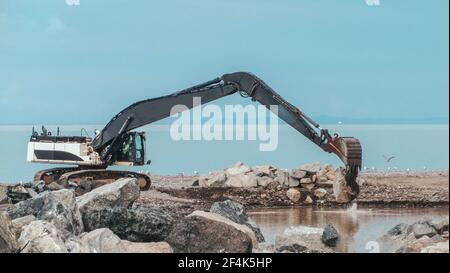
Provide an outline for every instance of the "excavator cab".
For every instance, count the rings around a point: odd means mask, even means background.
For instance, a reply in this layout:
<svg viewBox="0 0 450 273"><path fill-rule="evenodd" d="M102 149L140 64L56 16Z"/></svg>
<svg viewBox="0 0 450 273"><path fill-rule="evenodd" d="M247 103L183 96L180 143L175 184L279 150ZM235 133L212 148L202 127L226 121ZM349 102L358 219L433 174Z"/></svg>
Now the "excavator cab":
<svg viewBox="0 0 450 273"><path fill-rule="evenodd" d="M114 165L135 166L141 166L150 163L145 161L145 132L129 132L124 135L122 143L116 154Z"/></svg>

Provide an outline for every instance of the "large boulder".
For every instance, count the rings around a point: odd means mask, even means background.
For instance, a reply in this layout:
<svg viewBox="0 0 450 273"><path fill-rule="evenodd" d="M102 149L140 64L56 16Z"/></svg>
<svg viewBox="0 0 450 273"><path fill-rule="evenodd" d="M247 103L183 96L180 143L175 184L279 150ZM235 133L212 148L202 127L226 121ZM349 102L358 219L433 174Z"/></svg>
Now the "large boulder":
<svg viewBox="0 0 450 273"><path fill-rule="evenodd" d="M63 240L63 237L59 230L51 223L46 221L40 220L31 222L28 226L24 227L18 240L19 249L21 249L21 253L66 253L68 252Z"/></svg>
<svg viewBox="0 0 450 273"><path fill-rule="evenodd" d="M430 224L439 234L443 234L444 232L448 232L449 230L449 218L448 216L444 218L445 219L431 221Z"/></svg>
<svg viewBox="0 0 450 273"><path fill-rule="evenodd" d="M398 224L389 230L388 229L387 235L392 236L398 236L404 234L406 234L408 229L409 225L405 223L402 223Z"/></svg>
<svg viewBox="0 0 450 273"><path fill-rule="evenodd" d="M230 200L228 200L221 202L216 202L210 207L210 212L218 214L234 222L248 226L254 232L258 242L264 242L264 237L260 229L255 222L250 219L247 214L245 207L241 204Z"/></svg>
<svg viewBox="0 0 450 273"><path fill-rule="evenodd" d="M7 253L16 252L17 250L17 238L16 238L14 230L12 228L11 219L8 214L8 213L4 211L0 211L0 253Z"/></svg>
<svg viewBox="0 0 450 273"><path fill-rule="evenodd" d="M324 245L321 241L321 233L310 233L312 234L296 235L280 235L276 237L274 248L275 248L275 252L283 252L306 253L330 253L334 252L332 249Z"/></svg>
<svg viewBox="0 0 450 273"><path fill-rule="evenodd" d="M429 246L427 246L421 249L421 253L449 253L449 242L447 241L445 242L438 242Z"/></svg>
<svg viewBox="0 0 450 273"><path fill-rule="evenodd" d="M280 169L277 169L275 173L275 176L274 181L278 182L281 186L289 187L290 180L291 178L288 172L284 170Z"/></svg>
<svg viewBox="0 0 450 273"><path fill-rule="evenodd" d="M83 230L83 225L81 215L77 205L74 192L67 189L50 192L43 192L32 198L18 203L13 207L8 210L9 214L12 219L23 217L28 215L32 215L40 220L44 220L53 224L56 228L62 232L63 236L67 236L73 234L80 234Z"/></svg>
<svg viewBox="0 0 450 273"><path fill-rule="evenodd" d="M14 232L15 235L18 240L23 229L23 228L30 224L32 222L38 220L32 215L28 215L26 216L14 219L11 222L11 228Z"/></svg>
<svg viewBox="0 0 450 273"><path fill-rule="evenodd" d="M328 246L333 247L335 247L337 244L339 239L339 235L337 231L333 225L329 224L325 226L325 227L321 238L323 243Z"/></svg>
<svg viewBox="0 0 450 273"><path fill-rule="evenodd" d="M418 239L424 236L432 237L437 234L437 233L436 229L431 226L428 221L419 221L409 226L407 232L410 233L412 232L417 239Z"/></svg>
<svg viewBox="0 0 450 273"><path fill-rule="evenodd" d="M199 179L199 186L206 187L220 187L224 186L224 185L227 180L227 175L223 172L217 172L215 173L214 173L208 177L207 178Z"/></svg>
<svg viewBox="0 0 450 273"><path fill-rule="evenodd" d="M107 228L100 228L102 229L97 229L81 235L81 244L87 247L90 252L97 253L120 253L125 252L125 247L122 242L120 238Z"/></svg>
<svg viewBox="0 0 450 273"><path fill-rule="evenodd" d="M186 217L174 226L172 231L166 241L173 247L174 252L185 252L189 253L194 252L212 253L225 252L242 253L251 252L253 247L257 247L257 240L252 230L246 226L238 224L220 215L213 213L201 211L195 211Z"/></svg>
<svg viewBox="0 0 450 273"><path fill-rule="evenodd" d="M99 187L81 196L77 197L77 201L80 211L84 214L91 210L96 210L105 208L110 207L124 207L126 208L131 206L135 200L139 198L140 191L139 187L135 178L121 178L112 183Z"/></svg>
<svg viewBox="0 0 450 273"><path fill-rule="evenodd" d="M83 214L83 220L86 230L93 230L103 228L108 228L122 239L137 242L149 242L162 241L168 236L175 221L168 210L157 207L138 207L134 208L114 207L93 210L89 210L88 212Z"/></svg>
<svg viewBox="0 0 450 273"><path fill-rule="evenodd" d="M267 177L274 178L275 176L276 168L270 165L264 165L260 166L255 166L253 169L254 174L260 177Z"/></svg>

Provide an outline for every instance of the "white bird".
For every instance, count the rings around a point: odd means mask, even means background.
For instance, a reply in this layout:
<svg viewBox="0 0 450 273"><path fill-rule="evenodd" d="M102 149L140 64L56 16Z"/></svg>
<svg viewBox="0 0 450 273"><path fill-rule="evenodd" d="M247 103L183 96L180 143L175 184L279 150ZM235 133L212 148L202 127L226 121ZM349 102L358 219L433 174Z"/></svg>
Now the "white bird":
<svg viewBox="0 0 450 273"><path fill-rule="evenodd" d="M395 158L395 156L389 156L383 155L384 159L388 162L392 161L391 160Z"/></svg>

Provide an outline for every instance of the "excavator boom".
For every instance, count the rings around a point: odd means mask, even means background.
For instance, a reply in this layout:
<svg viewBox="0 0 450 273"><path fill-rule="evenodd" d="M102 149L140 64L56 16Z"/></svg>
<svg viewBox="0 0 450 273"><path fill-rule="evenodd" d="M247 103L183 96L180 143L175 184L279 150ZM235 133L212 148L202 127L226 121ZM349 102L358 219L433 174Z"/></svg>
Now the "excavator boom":
<svg viewBox="0 0 450 273"><path fill-rule="evenodd" d="M270 110L272 105L278 106L276 114L284 121L298 131L315 144L327 152L336 154L345 164L345 176L348 184L356 195L360 191L356 179L361 166L362 151L360 143L356 138L348 137L331 136L328 130L322 128L302 111L285 100L263 81L251 73L245 72L237 72L235 73L227 74L215 79L169 95L142 101L133 104L117 114L93 140L92 147L107 161L117 150L122 136L129 131L170 116L175 105L182 105L189 109L195 107L193 97L200 97L203 104L238 92L244 97L249 97L263 105Z"/></svg>

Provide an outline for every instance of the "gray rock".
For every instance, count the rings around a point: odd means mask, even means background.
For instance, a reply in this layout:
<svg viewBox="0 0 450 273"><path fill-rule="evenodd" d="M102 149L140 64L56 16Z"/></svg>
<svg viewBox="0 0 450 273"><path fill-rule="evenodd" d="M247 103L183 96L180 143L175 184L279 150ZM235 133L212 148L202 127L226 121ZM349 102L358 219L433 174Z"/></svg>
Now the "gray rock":
<svg viewBox="0 0 450 273"><path fill-rule="evenodd" d="M101 228L107 228L114 232L118 236L122 239L137 242L152 242L163 241L169 234L175 221L168 210L154 206L156 207L148 207L126 208L122 207L106 208L95 210L89 210L89 212L83 214L83 220L86 230L93 230Z"/></svg>
<svg viewBox="0 0 450 273"><path fill-rule="evenodd" d="M309 196L307 196L304 201L305 204L311 204L315 201Z"/></svg>
<svg viewBox="0 0 450 273"><path fill-rule="evenodd" d="M32 222L24 228L22 232L18 241L21 253L66 253L68 252L63 240L62 236L57 228L53 224L46 221L41 220L37 220Z"/></svg>
<svg viewBox="0 0 450 273"><path fill-rule="evenodd" d="M18 203L8 211L11 218L14 219L28 215L32 215L40 220L44 220L53 224L56 228L60 230L65 237L71 234L80 234L83 230L83 225L80 212L76 202L74 192L70 190L64 189L62 190L49 192L47 191L39 194L35 197Z"/></svg>
<svg viewBox="0 0 450 273"><path fill-rule="evenodd" d="M182 221L178 222L174 227L167 240L174 250L174 252L180 252L191 253L195 252L206 253L216 253L223 252L242 253L251 252L253 247L257 248L257 242L253 231L246 226L238 224L220 215L214 213L199 211L195 211Z"/></svg>
<svg viewBox="0 0 450 273"><path fill-rule="evenodd" d="M7 193L8 201L14 204L28 199L31 198L30 194L25 187L21 185L16 185L18 186L9 187Z"/></svg>
<svg viewBox="0 0 450 273"><path fill-rule="evenodd" d="M284 170L278 168L275 174L277 176L273 179L280 184L279 185L289 187L290 177L289 173Z"/></svg>
<svg viewBox="0 0 450 273"><path fill-rule="evenodd" d="M300 185L300 181L299 180L292 177L289 178L288 186L291 187L298 187Z"/></svg>
<svg viewBox="0 0 450 273"><path fill-rule="evenodd" d="M321 238L323 243L328 246L333 247L335 247L337 244L339 239L339 235L337 231L334 227L333 225L329 224L325 226L325 227Z"/></svg>
<svg viewBox="0 0 450 273"><path fill-rule="evenodd" d="M424 236L430 237L430 238L437 234L437 231L431 226L430 226L429 222L425 221L420 221L418 222L417 222L408 227L408 233L413 233L416 239L417 238L418 239Z"/></svg>
<svg viewBox="0 0 450 273"><path fill-rule="evenodd" d="M65 240L65 244L66 248L69 253L92 253L94 252L87 243L83 241L78 237L73 236Z"/></svg>
<svg viewBox="0 0 450 273"><path fill-rule="evenodd" d="M264 242L264 237L261 231L254 221L251 220L248 216L245 208L242 204L229 200L221 202L216 202L210 207L210 212L218 214L234 222L248 226L254 232L258 242Z"/></svg>
<svg viewBox="0 0 450 273"><path fill-rule="evenodd" d="M309 184L313 183L312 179L310 178L303 178L300 180L300 184Z"/></svg>
<svg viewBox="0 0 450 273"><path fill-rule="evenodd" d="M447 217L441 220L437 220L430 222L430 225L440 234L442 234L447 231L448 233L449 229L449 218L447 215Z"/></svg>
<svg viewBox="0 0 450 273"><path fill-rule="evenodd" d="M258 177L255 175L251 173L246 174L240 173L242 174L237 174L229 176L228 177L227 181L225 182L225 186L232 187L245 187L243 188L257 187L258 185Z"/></svg>
<svg viewBox="0 0 450 273"><path fill-rule="evenodd" d="M11 253L16 252L18 247L17 244L17 238L16 238L14 230L12 228L11 220L8 214L9 213L3 212L5 211L0 211L0 253Z"/></svg>
<svg viewBox="0 0 450 273"><path fill-rule="evenodd" d="M395 226L388 231L387 234L391 236L397 236L402 234L406 234L408 229L408 224L404 223L400 223Z"/></svg>
<svg viewBox="0 0 450 273"><path fill-rule="evenodd" d="M89 249L90 252L97 253L120 253L125 252L125 247L122 242L120 238L107 228L100 228L86 233L81 236L81 244Z"/></svg>
<svg viewBox="0 0 450 273"><path fill-rule="evenodd" d="M23 217L17 218L11 221L11 228L14 232L16 238L18 239L24 227L28 225L32 222L38 219L32 215L28 215Z"/></svg>
<svg viewBox="0 0 450 273"><path fill-rule="evenodd" d="M131 206L135 200L139 198L140 191L139 187L135 178L121 178L112 183L99 187L81 196L77 197L77 203L80 210L82 214L88 213L88 211L92 210L96 210L105 208L120 207L124 207L126 208Z"/></svg>
<svg viewBox="0 0 450 273"><path fill-rule="evenodd" d="M434 244L427 246L421 249L421 253L449 253L449 245L448 241L444 242L438 242Z"/></svg>

